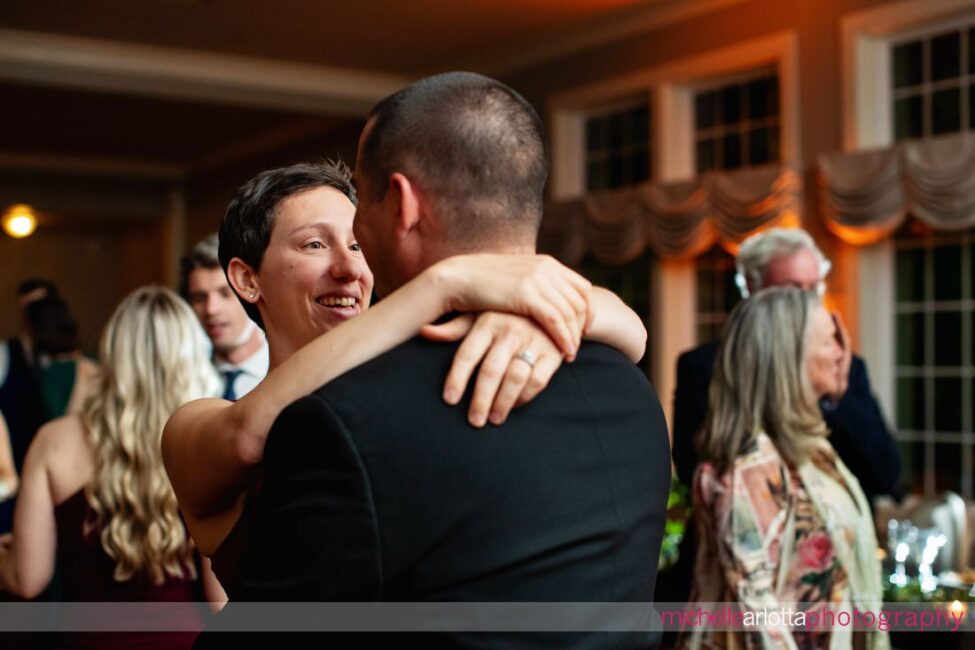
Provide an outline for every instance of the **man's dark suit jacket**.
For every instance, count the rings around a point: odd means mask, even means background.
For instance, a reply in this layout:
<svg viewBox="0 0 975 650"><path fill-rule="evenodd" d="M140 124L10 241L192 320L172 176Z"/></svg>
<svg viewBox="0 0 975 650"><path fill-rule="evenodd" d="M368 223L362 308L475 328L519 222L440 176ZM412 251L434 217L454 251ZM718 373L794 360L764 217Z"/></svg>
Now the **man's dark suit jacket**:
<svg viewBox="0 0 975 650"><path fill-rule="evenodd" d="M514 411L503 426L474 429L466 423L467 402L453 408L442 401L440 392L457 347L415 339L341 377L288 407L279 417L266 440L263 488L258 498L251 544L233 592L237 599L260 601L651 601L664 522L669 481L668 437L660 405L645 376L618 352L600 344L584 343L575 363L565 364L535 401ZM644 634L639 638L611 635L576 635L559 643L563 647L651 646L656 635ZM534 647L535 636L505 639L503 647ZM458 647L492 643L487 638L448 637Z"/></svg>
<svg viewBox="0 0 975 650"><path fill-rule="evenodd" d="M823 415L832 433L829 440L839 456L858 480L869 501L878 494L890 494L896 487L900 471L900 462L898 449L888 430L872 392L865 363L854 354L851 365L847 392L835 407L824 406ZM720 342L715 341L686 352L679 357L677 368L677 383L674 406L674 462L681 481L690 486L697 461L693 440L697 431L703 424L708 409L708 390Z"/></svg>

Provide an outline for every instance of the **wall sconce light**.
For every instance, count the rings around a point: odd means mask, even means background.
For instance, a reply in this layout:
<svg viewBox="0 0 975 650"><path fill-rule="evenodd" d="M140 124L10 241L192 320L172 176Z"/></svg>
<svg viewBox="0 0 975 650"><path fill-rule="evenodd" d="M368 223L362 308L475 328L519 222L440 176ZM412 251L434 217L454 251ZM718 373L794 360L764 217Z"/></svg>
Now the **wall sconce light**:
<svg viewBox="0 0 975 650"><path fill-rule="evenodd" d="M3 230L11 237L19 239L30 236L35 230L38 223L31 207L25 204L17 204L10 207L5 214L2 221Z"/></svg>

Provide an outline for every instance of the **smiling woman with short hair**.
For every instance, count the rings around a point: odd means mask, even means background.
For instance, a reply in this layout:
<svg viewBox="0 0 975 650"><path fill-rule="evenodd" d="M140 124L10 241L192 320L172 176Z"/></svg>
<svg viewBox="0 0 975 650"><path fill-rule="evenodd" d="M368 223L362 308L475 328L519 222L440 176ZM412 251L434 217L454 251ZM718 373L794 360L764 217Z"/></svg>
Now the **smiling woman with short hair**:
<svg viewBox="0 0 975 650"><path fill-rule="evenodd" d="M644 355L646 333L640 318L609 292L592 289L588 281L544 255L460 255L435 264L369 309L374 279L352 231L357 199L345 165L325 162L264 171L240 188L228 207L219 234L221 264L248 314L265 330L270 348L270 372L265 380L239 401L200 400L178 409L167 425L163 440L164 459L185 520L201 551L212 560L223 585L230 586L246 542L248 502L258 485L265 440L276 417L287 405L361 364L418 335L424 327L450 312L496 310L522 315L483 313L471 327L470 319L461 319L422 330L436 340L464 339L446 379L444 397L456 405L478 366L469 419L474 426L503 422L511 408L538 395L566 356L572 359L583 335L623 349L634 362ZM527 364L522 351L531 349L536 357ZM601 315L590 328L591 310Z"/></svg>

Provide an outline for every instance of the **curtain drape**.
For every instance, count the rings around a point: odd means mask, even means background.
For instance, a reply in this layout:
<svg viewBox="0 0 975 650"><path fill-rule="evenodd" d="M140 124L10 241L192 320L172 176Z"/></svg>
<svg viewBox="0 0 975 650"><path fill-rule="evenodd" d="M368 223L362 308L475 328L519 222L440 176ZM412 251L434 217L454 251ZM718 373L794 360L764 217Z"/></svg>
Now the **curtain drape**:
<svg viewBox="0 0 975 650"><path fill-rule="evenodd" d="M819 199L825 224L836 235L849 243L861 245L873 243L888 236L901 225L909 213L937 231L957 231L975 226L975 133L960 133L931 139L908 141L887 149L823 155L819 161L818 188Z"/></svg>
<svg viewBox="0 0 975 650"><path fill-rule="evenodd" d="M708 172L693 180L676 183L648 183L620 190L589 194L580 199L549 203L540 233L540 248L571 264L577 263L588 254L605 264L620 265L636 258L647 248L666 259L685 259L697 256L718 242L733 247L755 230L776 225L798 225L802 206L802 184L800 175L788 166L766 165L730 172Z"/></svg>

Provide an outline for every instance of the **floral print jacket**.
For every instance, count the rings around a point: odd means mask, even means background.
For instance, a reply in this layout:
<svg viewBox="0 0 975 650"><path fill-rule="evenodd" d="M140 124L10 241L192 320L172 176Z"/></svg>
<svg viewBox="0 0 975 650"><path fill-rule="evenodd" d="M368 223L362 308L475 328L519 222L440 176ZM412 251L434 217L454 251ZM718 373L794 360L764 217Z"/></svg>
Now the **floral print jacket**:
<svg viewBox="0 0 975 650"><path fill-rule="evenodd" d="M824 439L821 462L806 462L796 470L785 463L768 436L760 434L751 452L738 456L732 469L720 476L711 464L701 463L694 478L693 494L699 544L692 599L699 603L737 602L744 611L815 612L825 620L826 609L835 612L857 606L878 611L881 605L880 570L870 509L858 484ZM887 634L874 630L854 633L849 627L824 626L803 630L785 624L776 627L721 630L704 628L685 630L678 645L687 648L786 648L793 649L830 648L889 648Z"/></svg>

